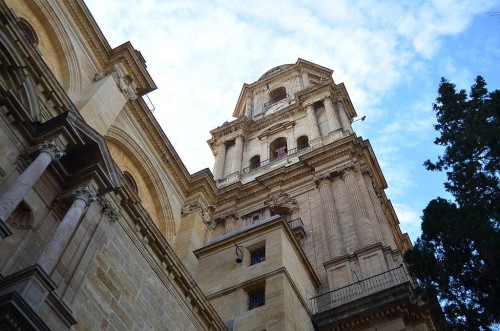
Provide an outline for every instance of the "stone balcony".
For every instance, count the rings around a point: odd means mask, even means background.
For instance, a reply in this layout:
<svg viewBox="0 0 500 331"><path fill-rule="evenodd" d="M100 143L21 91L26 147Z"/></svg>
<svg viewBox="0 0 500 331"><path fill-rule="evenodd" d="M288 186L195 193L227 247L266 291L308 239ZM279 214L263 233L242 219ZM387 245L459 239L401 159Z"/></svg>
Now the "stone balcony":
<svg viewBox="0 0 500 331"><path fill-rule="evenodd" d="M361 280L357 282L337 289L326 293L311 299L313 316L315 315L351 302L388 289L404 283L411 284L411 280L403 266L402 265L398 267L377 275Z"/></svg>
<svg viewBox="0 0 500 331"><path fill-rule="evenodd" d="M336 327L343 327L355 325L359 326L369 320L374 320L380 316L396 314L402 311L415 311L419 310L421 304L414 292L414 286L403 265L401 266L343 287L334 290L315 297L310 299L312 315L312 319L318 330L332 330Z"/></svg>

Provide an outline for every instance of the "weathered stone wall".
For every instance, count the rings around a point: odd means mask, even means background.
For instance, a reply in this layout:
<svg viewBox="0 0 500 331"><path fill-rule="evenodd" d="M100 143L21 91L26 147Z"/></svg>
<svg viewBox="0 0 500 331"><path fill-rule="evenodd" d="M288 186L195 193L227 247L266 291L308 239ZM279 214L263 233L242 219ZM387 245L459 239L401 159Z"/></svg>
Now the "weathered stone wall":
<svg viewBox="0 0 500 331"><path fill-rule="evenodd" d="M200 326L189 313L189 309L183 303L169 284L163 283L122 228L120 224L116 224L108 242L98 253L84 282L82 290L78 295L73 310L79 323L73 329L78 330L97 330L101 329L118 330L200 330Z"/></svg>

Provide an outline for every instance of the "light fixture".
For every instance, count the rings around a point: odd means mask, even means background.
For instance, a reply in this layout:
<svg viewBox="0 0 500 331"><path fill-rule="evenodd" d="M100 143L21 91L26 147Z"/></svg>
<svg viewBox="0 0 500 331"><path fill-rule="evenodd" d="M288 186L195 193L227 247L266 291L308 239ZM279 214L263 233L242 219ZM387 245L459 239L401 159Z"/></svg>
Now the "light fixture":
<svg viewBox="0 0 500 331"><path fill-rule="evenodd" d="M243 261L243 251L240 249L244 247L243 246L239 246L234 243L235 247L235 252L237 257L236 258L236 263L241 264Z"/></svg>
<svg viewBox="0 0 500 331"><path fill-rule="evenodd" d="M362 117L353 121L352 123L359 121L364 121L366 118L366 116L362 116Z"/></svg>

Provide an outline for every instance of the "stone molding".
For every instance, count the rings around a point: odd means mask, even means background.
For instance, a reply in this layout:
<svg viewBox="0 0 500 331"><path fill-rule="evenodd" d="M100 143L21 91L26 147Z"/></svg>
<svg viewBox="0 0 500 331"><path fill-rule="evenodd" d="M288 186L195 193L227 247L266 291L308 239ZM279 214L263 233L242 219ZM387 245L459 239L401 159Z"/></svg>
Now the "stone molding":
<svg viewBox="0 0 500 331"><path fill-rule="evenodd" d="M264 205L270 208L271 209L279 207L283 208L288 209L290 215L294 214L294 213L298 212L299 208L298 201L294 198L292 198L286 193L281 192L277 194L264 201Z"/></svg>
<svg viewBox="0 0 500 331"><path fill-rule="evenodd" d="M127 100L135 100L138 98L137 93L137 89L136 85L133 80L132 76L124 73L117 63L109 68L94 75L93 82L97 82L106 77L111 75L114 79L119 90L124 95Z"/></svg>
<svg viewBox="0 0 500 331"><path fill-rule="evenodd" d="M97 198L97 201L100 205L102 207L101 211L104 216L108 219L110 223L114 223L115 222L120 218L120 214L104 196L102 196Z"/></svg>
<svg viewBox="0 0 500 331"><path fill-rule="evenodd" d="M204 207L202 203L198 200L197 200L186 203L181 209L181 216L184 217L192 213L196 212L199 214L203 221L203 223L208 224L210 221L210 213L208 209Z"/></svg>

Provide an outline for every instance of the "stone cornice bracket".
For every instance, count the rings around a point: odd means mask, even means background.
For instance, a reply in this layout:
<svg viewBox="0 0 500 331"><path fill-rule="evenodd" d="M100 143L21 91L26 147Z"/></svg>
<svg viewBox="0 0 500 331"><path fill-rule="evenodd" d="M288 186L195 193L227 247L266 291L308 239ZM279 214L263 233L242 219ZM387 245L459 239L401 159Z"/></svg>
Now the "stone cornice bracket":
<svg viewBox="0 0 500 331"><path fill-rule="evenodd" d="M110 223L114 223L115 222L120 218L120 214L117 211L108 200L103 196L97 198L98 203L100 204L102 208L101 210L103 215L106 216Z"/></svg>
<svg viewBox="0 0 500 331"><path fill-rule="evenodd" d="M116 64L105 70L94 75L93 81L96 82L110 75L113 77L120 92L125 96L127 100L136 100L138 96L137 93L137 89L136 85L133 80L132 76L124 73L118 64Z"/></svg>
<svg viewBox="0 0 500 331"><path fill-rule="evenodd" d="M281 192L277 194L264 201L264 205L272 209L278 208L278 207L287 209L290 215L296 213L299 209L298 203L296 199L291 197L286 193Z"/></svg>
<svg viewBox="0 0 500 331"><path fill-rule="evenodd" d="M197 200L186 203L181 209L181 216L184 217L192 213L197 212L200 216L205 224L208 224L210 221L210 214L209 209L206 208Z"/></svg>

